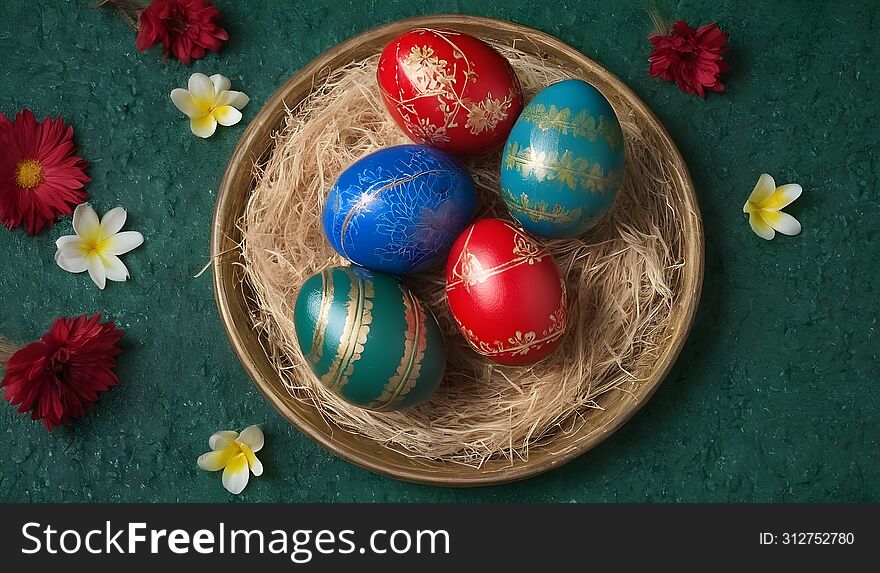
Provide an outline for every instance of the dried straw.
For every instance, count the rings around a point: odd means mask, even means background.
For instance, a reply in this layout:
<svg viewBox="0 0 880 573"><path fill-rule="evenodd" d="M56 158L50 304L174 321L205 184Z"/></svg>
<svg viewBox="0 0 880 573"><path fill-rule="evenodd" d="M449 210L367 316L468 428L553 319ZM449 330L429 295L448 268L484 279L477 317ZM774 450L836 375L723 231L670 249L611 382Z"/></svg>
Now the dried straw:
<svg viewBox="0 0 880 573"><path fill-rule="evenodd" d="M240 224L245 278L254 290L253 320L271 360L292 397L316 407L328 421L348 431L367 436L410 457L479 466L489 459L526 460L530 449L589 420L590 411L626 397L641 380L639 373L649 372L672 333L667 317L680 298L684 246L678 202L672 199L671 168L628 109L618 109L626 141L627 165L626 180L611 212L581 240L560 240L547 243L569 285L571 326L563 346L548 359L530 368L499 367L472 352L458 333L446 308L441 268L405 279L433 310L445 332L449 355L445 382L426 404L404 412L376 413L351 406L321 386L311 374L297 345L293 320L293 306L299 285L309 276L327 266L343 263L322 234L320 216L326 195L338 174L357 159L382 147L409 142L389 118L380 101L375 79L376 56L328 72L325 83L315 86L312 95L288 113L285 127L274 137L275 147L256 175L257 183ZM528 99L541 88L568 76L562 70L510 46L496 45L515 68ZM481 190L485 214L508 216L498 193L500 152L468 160L468 165Z"/></svg>
<svg viewBox="0 0 880 573"><path fill-rule="evenodd" d="M4 372L7 364L12 355L18 350L17 346L3 336L0 336L0 375Z"/></svg>

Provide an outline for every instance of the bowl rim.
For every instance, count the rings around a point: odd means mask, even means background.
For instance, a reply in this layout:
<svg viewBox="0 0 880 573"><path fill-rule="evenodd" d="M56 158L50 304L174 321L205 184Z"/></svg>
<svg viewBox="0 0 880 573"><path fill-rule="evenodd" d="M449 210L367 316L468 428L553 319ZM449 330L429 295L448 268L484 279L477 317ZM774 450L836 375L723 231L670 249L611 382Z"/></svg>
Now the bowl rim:
<svg viewBox="0 0 880 573"><path fill-rule="evenodd" d="M647 403L667 376L685 344L700 302L704 270L704 240L702 220L694 186L687 166L665 127L647 105L618 77L568 44L544 32L510 21L463 14L440 14L402 19L367 30L323 52L296 72L273 93L244 131L229 161L218 191L213 215L210 245L212 274L216 305L232 348L250 378L276 410L291 423L326 450L362 468L397 479L423 484L463 487L500 484L533 477L565 464L593 448L621 427ZM685 268L691 269L683 274L682 301L673 326L677 333L657 362L647 380L643 394L598 432L560 453L553 453L536 463L500 461L503 465L488 468L494 461L477 468L453 463L443 464L461 469L452 476L438 471L437 464L409 458L387 447L388 456L400 456L408 461L409 467L390 467L382 455L376 456L335 440L333 432L341 432L362 440L371 440L330 424L322 418L325 429L305 418L291 403L293 399L280 393L256 363L258 357L251 354L254 347L263 350L260 336L251 325L237 325L231 309L232 297L242 298L247 307L246 295L233 271L224 272L224 265L234 266L225 255L238 250L240 232L237 228L231 229L233 237L238 230L239 240L233 240L222 218L237 192L234 182L243 165L248 167L253 183L253 167L270 147L263 134L274 110L285 106L285 98L300 82L321 72L326 62L361 45L387 36L389 40L411 28L422 27L451 27L483 27L519 34L536 46L544 46L581 67L597 73L655 126L663 144L681 168L686 223L692 227L693 235L687 243ZM256 345L247 343L249 338L256 338ZM276 122L269 133L280 127ZM302 408L313 408L298 401Z"/></svg>

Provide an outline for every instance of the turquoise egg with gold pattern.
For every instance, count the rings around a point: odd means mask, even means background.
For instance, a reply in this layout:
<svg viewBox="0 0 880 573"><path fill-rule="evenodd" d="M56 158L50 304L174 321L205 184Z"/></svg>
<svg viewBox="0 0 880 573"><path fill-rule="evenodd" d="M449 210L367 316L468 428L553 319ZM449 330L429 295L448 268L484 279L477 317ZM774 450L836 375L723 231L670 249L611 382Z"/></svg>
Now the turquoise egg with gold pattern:
<svg viewBox="0 0 880 573"><path fill-rule="evenodd" d="M619 121L608 100L592 84L579 80L566 80L551 85L539 92L524 109L511 131L503 151L500 178L501 192L511 214L528 232L548 238L570 238L578 236L592 227L611 206L623 181L625 160L623 135Z"/></svg>
<svg viewBox="0 0 880 573"><path fill-rule="evenodd" d="M443 337L433 314L409 289L393 276L355 266L339 266L326 269L306 280L297 296L294 313L295 330L300 348L312 371L325 386L350 403L367 409L383 411L401 410L418 405L430 397L444 377L446 353Z"/></svg>

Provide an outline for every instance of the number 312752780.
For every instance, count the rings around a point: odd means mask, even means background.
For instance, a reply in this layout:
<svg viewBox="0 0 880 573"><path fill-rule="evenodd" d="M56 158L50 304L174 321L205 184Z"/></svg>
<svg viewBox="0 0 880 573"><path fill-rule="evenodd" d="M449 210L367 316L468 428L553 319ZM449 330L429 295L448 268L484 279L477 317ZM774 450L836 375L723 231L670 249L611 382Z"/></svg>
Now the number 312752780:
<svg viewBox="0 0 880 573"><path fill-rule="evenodd" d="M760 542L763 545L853 545L855 541L854 533L850 532L783 532L779 534L775 534L767 532L762 532Z"/></svg>

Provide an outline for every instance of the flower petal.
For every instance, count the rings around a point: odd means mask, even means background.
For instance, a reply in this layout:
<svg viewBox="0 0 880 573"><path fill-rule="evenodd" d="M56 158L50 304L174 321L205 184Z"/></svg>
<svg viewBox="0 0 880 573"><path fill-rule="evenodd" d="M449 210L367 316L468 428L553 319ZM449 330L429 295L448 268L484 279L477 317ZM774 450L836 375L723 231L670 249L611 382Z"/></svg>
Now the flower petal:
<svg viewBox="0 0 880 573"><path fill-rule="evenodd" d="M752 211L749 215L749 223L753 231L760 237L767 240L773 239L775 235L775 231L767 224L762 219L759 211Z"/></svg>
<svg viewBox="0 0 880 573"><path fill-rule="evenodd" d="M240 452L233 456L226 465L222 477L222 482L224 486L230 493L235 494L241 493L248 483L250 472L248 464L245 455Z"/></svg>
<svg viewBox="0 0 880 573"><path fill-rule="evenodd" d="M113 255L122 255L140 246L144 241L143 235L137 231L126 231L115 234L107 240L104 252Z"/></svg>
<svg viewBox="0 0 880 573"><path fill-rule="evenodd" d="M171 100L178 109L190 118L204 115L205 111L199 108L194 101L189 91L181 88L176 88L170 93Z"/></svg>
<svg viewBox="0 0 880 573"><path fill-rule="evenodd" d="M61 250L57 250L55 257L55 260L59 267L68 272L75 273L80 273L86 271L88 268L88 260L80 254L71 257L65 256Z"/></svg>
<svg viewBox="0 0 880 573"><path fill-rule="evenodd" d="M67 236L63 236L56 240L56 246L59 252L67 258L71 258L83 255L82 245L83 241L78 235L68 235Z"/></svg>
<svg viewBox="0 0 880 573"><path fill-rule="evenodd" d="M208 138L212 136L216 130L217 122L211 113L202 117L191 119L191 132L201 138Z"/></svg>
<svg viewBox="0 0 880 573"><path fill-rule="evenodd" d="M119 232L124 225L127 217L127 213L125 209L121 207L116 207L105 213L100 222L101 231L104 236L109 236L114 235Z"/></svg>
<svg viewBox="0 0 880 573"><path fill-rule="evenodd" d="M105 271L106 278L111 281L120 282L126 281L130 276L128 269L120 259L114 255L106 254L101 256L101 261Z"/></svg>
<svg viewBox="0 0 880 573"><path fill-rule="evenodd" d="M87 202L77 206L73 215L73 224L74 230L78 236L91 243L99 231L100 226L100 222L96 213L92 207Z"/></svg>
<svg viewBox="0 0 880 573"><path fill-rule="evenodd" d="M760 177L749 197L748 201L757 204L770 196L775 191L776 187L774 179L768 174L764 173Z"/></svg>
<svg viewBox="0 0 880 573"><path fill-rule="evenodd" d="M246 445L242 445L241 450L245 456L249 467L252 472L255 476L260 476L263 472L263 466L259 459L255 455L253 451L250 447Z"/></svg>
<svg viewBox="0 0 880 573"><path fill-rule="evenodd" d="M208 113L214 104L215 94L214 85L209 77L204 74L198 73L193 73L188 82L189 93L196 107L204 113Z"/></svg>
<svg viewBox="0 0 880 573"><path fill-rule="evenodd" d="M780 233L791 236L798 235L801 231L801 224L792 216L780 211L761 211L760 215L764 222Z"/></svg>
<svg viewBox="0 0 880 573"><path fill-rule="evenodd" d="M222 91L219 95L215 103L216 106L230 105L238 109L241 109L249 103L249 96L242 92L238 91Z"/></svg>
<svg viewBox="0 0 880 573"><path fill-rule="evenodd" d="M237 452L237 448L227 448L216 450L200 455L197 461L197 465L202 469L209 471L218 471L226 467L230 460Z"/></svg>
<svg viewBox="0 0 880 573"><path fill-rule="evenodd" d="M213 434L209 439L209 447L213 450L218 450L226 448L230 444L238 438L239 434L234 431L220 431Z"/></svg>
<svg viewBox="0 0 880 573"><path fill-rule="evenodd" d="M264 447L264 435L259 426L253 425L244 429L238 438L238 442L245 444L256 453Z"/></svg>
<svg viewBox="0 0 880 573"><path fill-rule="evenodd" d="M787 206L797 199L802 193L802 187L797 184L788 184L776 188L774 192L770 196L759 202L757 206L762 209L773 211L777 211Z"/></svg>
<svg viewBox="0 0 880 573"><path fill-rule="evenodd" d="M231 83L229 79L224 76L220 74L215 74L209 77L214 87L215 94L219 94L223 91L227 90L231 87Z"/></svg>
<svg viewBox="0 0 880 573"><path fill-rule="evenodd" d="M106 287L106 272L100 258L96 256L92 256L90 257L86 257L88 265L87 269L91 278L96 285L102 290Z"/></svg>
<svg viewBox="0 0 880 573"><path fill-rule="evenodd" d="M241 112L232 106L222 106L214 109L212 113L213 117L217 120L218 123L224 126L231 126L237 124L242 118Z"/></svg>

